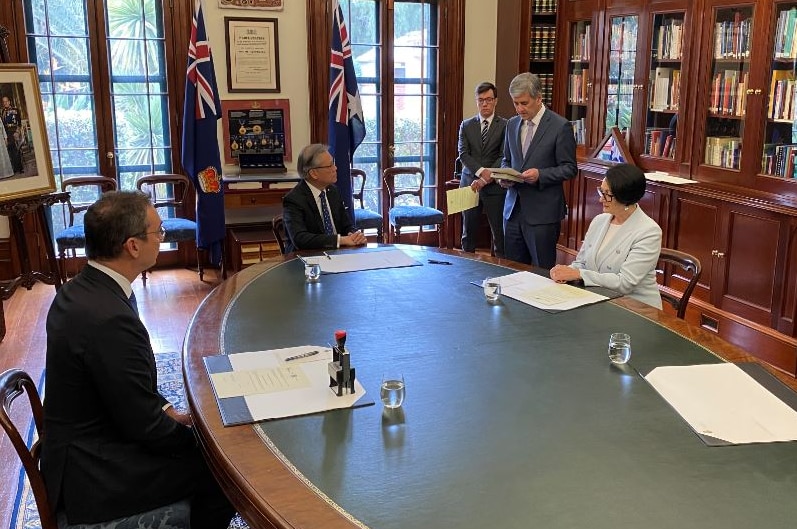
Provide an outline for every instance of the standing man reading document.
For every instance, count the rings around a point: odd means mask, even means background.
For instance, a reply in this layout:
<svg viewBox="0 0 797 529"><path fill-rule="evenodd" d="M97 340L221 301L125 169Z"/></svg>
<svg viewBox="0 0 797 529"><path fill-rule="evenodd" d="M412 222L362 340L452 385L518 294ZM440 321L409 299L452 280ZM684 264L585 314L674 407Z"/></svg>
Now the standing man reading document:
<svg viewBox="0 0 797 529"><path fill-rule="evenodd" d="M462 122L459 130L458 149L459 158L462 164L460 187L469 187L479 194L480 201L478 206L463 211L462 249L467 252L475 253L477 233L482 207L485 209L492 234L495 256L504 257L503 209L506 192L493 178L489 168L499 167L502 162L506 120L494 114L497 101L497 91L495 85L489 82L483 82L476 87L477 115Z"/></svg>
<svg viewBox="0 0 797 529"><path fill-rule="evenodd" d="M574 177L577 172L575 140L570 122L546 108L542 102L541 82L538 76L528 73L521 73L512 80L509 90L517 115L509 120L507 125L502 167L510 167L518 171L523 182L500 180L501 187L508 188L503 212L504 220L505 255L508 259L549 269L556 264L556 246L560 231L560 224L567 212L562 182Z"/></svg>

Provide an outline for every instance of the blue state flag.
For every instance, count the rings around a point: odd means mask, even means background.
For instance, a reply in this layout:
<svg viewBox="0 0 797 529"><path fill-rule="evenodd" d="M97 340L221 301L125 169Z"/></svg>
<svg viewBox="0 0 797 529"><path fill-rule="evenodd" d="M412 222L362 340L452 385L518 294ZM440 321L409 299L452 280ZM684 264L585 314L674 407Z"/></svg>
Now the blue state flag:
<svg viewBox="0 0 797 529"><path fill-rule="evenodd" d="M195 0L190 43L189 47L183 120L182 163L185 171L192 180L197 192L196 214L197 226L197 246L208 251L211 264L220 265L222 257L222 244L225 234L224 198L221 177L221 165L217 135L217 122L221 113L210 45L206 32L202 11L201 0Z"/></svg>
<svg viewBox="0 0 797 529"><path fill-rule="evenodd" d="M364 119L351 51L349 36L338 0L334 0L330 68L329 113L329 146L337 167L337 186L351 216L353 211L353 201L351 183L351 164L355 151L366 136Z"/></svg>

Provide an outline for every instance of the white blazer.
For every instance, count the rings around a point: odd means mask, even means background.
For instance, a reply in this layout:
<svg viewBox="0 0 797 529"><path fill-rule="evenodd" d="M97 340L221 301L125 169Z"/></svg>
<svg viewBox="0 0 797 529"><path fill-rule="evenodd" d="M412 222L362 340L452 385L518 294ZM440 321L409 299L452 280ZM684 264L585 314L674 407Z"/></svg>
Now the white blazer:
<svg viewBox="0 0 797 529"><path fill-rule="evenodd" d="M638 206L635 211L619 228L598 257L598 251L609 227L613 215L606 213L598 214L590 224L582 246L575 260L570 266L581 270L581 276L586 286L600 286L614 290L660 309L662 304L656 280L655 269L661 249L662 229Z"/></svg>

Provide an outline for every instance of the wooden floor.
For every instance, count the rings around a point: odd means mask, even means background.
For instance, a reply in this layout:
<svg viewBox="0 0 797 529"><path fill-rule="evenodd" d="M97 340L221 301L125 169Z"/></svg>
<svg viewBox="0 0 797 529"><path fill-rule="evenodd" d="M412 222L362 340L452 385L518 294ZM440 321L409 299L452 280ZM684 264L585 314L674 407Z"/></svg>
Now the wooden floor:
<svg viewBox="0 0 797 529"><path fill-rule="evenodd" d="M184 335L191 317L200 303L216 284L216 272L212 270L206 271L204 284L195 272L183 269L157 270L149 274L146 288L138 278L133 284L141 317L150 332L154 352L181 351ZM4 305L7 333L0 347L0 372L16 367L26 370L35 381L39 380L44 369L46 344L45 325L47 312L55 293L54 287L38 283L29 291L20 288ZM9 440L4 434L0 434L0 524L0 528L10 527L20 468L17 457ZM21 398L14 403L14 415L19 425L19 419L30 415L29 407L21 406Z"/></svg>

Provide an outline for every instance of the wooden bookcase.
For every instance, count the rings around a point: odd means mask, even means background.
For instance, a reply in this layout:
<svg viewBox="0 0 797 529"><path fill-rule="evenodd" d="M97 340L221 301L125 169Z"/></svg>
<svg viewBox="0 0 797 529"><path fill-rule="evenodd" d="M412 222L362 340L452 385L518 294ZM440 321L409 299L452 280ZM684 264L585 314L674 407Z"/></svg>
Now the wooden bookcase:
<svg viewBox="0 0 797 529"><path fill-rule="evenodd" d="M687 320L712 331L793 375L797 373L797 246L797 124L797 0L744 0L734 3L712 0L559 0L557 11L557 39L552 110L584 125L579 143L579 177L565 186L570 213L563 223L560 245L560 263L574 258L591 220L599 210L593 198L607 167L590 162L588 155L612 125L622 128L635 163L646 171L661 170L697 181L694 185L672 186L651 183L640 205L663 227L664 245L698 256L704 268L687 313ZM503 0L499 5L499 23L513 16L534 23L530 6L505 14ZM509 42L526 42L525 34L511 34L508 27L500 26L498 55ZM679 289L679 277L666 277L664 283ZM514 115L511 108L502 115Z"/></svg>

